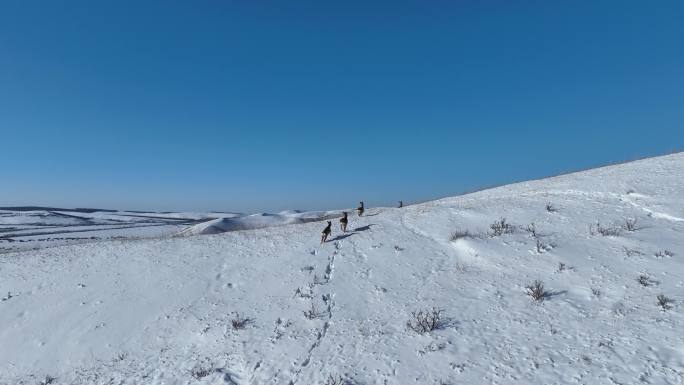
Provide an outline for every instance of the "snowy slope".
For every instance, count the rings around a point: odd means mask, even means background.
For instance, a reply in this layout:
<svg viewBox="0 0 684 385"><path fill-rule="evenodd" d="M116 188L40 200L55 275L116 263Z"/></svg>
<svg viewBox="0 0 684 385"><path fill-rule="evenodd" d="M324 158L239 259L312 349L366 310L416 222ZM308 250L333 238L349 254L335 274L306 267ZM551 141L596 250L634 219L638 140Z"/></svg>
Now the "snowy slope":
<svg viewBox="0 0 684 385"><path fill-rule="evenodd" d="M219 218L200 223L185 229L178 234L183 235L206 235L215 234L232 231L258 229L289 224L299 224L340 218L342 215L342 211L316 211L308 212L287 211L275 214L260 213L246 216L225 218Z"/></svg>
<svg viewBox="0 0 684 385"><path fill-rule="evenodd" d="M0 383L36 384L52 376L60 384L325 384L329 375L344 377L349 384L684 384L684 342L682 304L684 297L684 153L536 181L527 182L403 208L369 208L367 217L351 217L350 232L342 235L335 227L331 243L319 244L322 221L208 235L150 240L109 241L0 255L0 293L11 292L0 304ZM412 311L434 307L444 310L439 329L423 335L406 329ZM489 225L503 217L514 226L511 234L489 236ZM536 279L544 281L546 297L534 302L524 288ZM597 228L617 231L627 218L637 218L637 229L606 237L597 233ZM242 330L230 327L236 311L254 320ZM655 302L661 292L672 300L667 311ZM467 231L472 235L452 240L451 235ZM524 229L534 222L537 238ZM315 307L312 320L303 314Z"/></svg>
<svg viewBox="0 0 684 385"><path fill-rule="evenodd" d="M141 212L87 209L20 208L0 208L0 253L11 251L32 249L112 239L151 238L168 237L191 225L218 218L238 217L243 214L227 213L202 213L180 212L169 213Z"/></svg>

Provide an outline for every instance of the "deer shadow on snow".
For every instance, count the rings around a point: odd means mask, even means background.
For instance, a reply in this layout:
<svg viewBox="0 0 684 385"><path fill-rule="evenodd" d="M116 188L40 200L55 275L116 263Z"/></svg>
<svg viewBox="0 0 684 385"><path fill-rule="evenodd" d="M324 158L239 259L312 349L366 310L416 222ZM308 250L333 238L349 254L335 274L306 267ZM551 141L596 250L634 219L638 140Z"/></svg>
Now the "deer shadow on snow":
<svg viewBox="0 0 684 385"><path fill-rule="evenodd" d="M370 226L375 226L375 224L371 224L360 227L358 227L352 231L357 232L359 232L368 230L372 227Z"/></svg>
<svg viewBox="0 0 684 385"><path fill-rule="evenodd" d="M359 232L365 231L371 229L371 226L375 226L375 224L371 224L359 227L358 227L354 229L349 232L335 236L335 237L327 241L330 242L342 240L352 236L353 235L357 234Z"/></svg>
<svg viewBox="0 0 684 385"><path fill-rule="evenodd" d="M370 217L379 215L382 211L379 211L377 212L365 214L361 217Z"/></svg>
<svg viewBox="0 0 684 385"><path fill-rule="evenodd" d="M347 233L339 235L329 240L328 241L328 242L332 242L342 240L347 238L351 236L357 234L353 232L350 233Z"/></svg>

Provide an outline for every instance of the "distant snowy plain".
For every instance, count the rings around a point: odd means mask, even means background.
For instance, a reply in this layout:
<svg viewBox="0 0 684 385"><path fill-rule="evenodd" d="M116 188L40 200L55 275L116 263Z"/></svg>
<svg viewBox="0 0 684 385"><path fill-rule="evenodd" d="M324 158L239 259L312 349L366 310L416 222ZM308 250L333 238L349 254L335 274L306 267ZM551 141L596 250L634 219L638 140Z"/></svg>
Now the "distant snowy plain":
<svg viewBox="0 0 684 385"><path fill-rule="evenodd" d="M331 384L337 377L350 384L684 384L684 177L684 154L680 153L540 180L521 183L401 208L368 208L365 217L350 216L349 232L342 234L337 227L340 211L245 215L227 214L33 211L0 210L0 384ZM435 330L421 334L406 326L415 311L440 308L442 317ZM327 218L335 222L331 242L320 244L320 233ZM544 282L543 297L537 301L529 297L527 286L537 280ZM238 313L248 320L242 329L232 327ZM509 225L491 228L504 217Z"/></svg>

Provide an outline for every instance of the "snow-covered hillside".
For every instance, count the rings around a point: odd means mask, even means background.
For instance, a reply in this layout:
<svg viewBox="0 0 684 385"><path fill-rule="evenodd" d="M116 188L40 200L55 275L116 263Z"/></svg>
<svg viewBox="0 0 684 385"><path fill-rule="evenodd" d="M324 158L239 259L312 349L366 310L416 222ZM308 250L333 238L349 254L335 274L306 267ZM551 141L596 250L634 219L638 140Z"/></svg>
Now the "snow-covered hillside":
<svg viewBox="0 0 684 385"><path fill-rule="evenodd" d="M250 230L292 224L299 224L339 218L343 215L341 210L334 211L313 211L307 212L291 211L287 211L276 214L272 214L262 213L244 216L219 218L203 222L185 229L178 234L181 235L207 235L240 230Z"/></svg>
<svg viewBox="0 0 684 385"><path fill-rule="evenodd" d="M242 214L224 213L173 213L139 212L89 209L64 209L41 207L0 207L0 253L11 251L32 249L113 239L154 238L169 236L192 225L219 218L240 216Z"/></svg>
<svg viewBox="0 0 684 385"><path fill-rule="evenodd" d="M338 376L350 384L684 384L684 315L684 154L681 153L537 181L526 182L403 208L367 208L367 217L350 216L350 232L342 234L335 225L330 243L318 244L324 222L310 222L244 231L150 240L118 240L0 254L0 383L107 384L332 384ZM442 310L436 329L422 334L407 328L413 312L434 308ZM543 281L542 299L534 301L525 288L536 280ZM243 328L233 328L238 312L246 321Z"/></svg>
<svg viewBox="0 0 684 385"><path fill-rule="evenodd" d="M341 211L308 211L288 210L276 214L260 213L249 215L237 213L151 212L138 212L90 209L64 209L31 207L23 208L0 208L0 253L116 239L120 240L162 238L178 235L201 235L214 234L231 231L256 229L290 224L311 222L342 217Z"/></svg>

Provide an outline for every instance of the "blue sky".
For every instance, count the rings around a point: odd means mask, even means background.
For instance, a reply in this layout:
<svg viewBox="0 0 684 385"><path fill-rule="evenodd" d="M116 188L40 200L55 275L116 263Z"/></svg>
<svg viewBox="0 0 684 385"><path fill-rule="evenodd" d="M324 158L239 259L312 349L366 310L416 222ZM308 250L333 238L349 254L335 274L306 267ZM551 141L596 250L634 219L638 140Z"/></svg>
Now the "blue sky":
<svg viewBox="0 0 684 385"><path fill-rule="evenodd" d="M684 148L684 1L599 1L271 2L249 1L54 1L10 0L0 3L0 206L20 204L166 210L274 211L289 208L311 209L349 207L363 199L371 205L427 200L487 186L528 179Z"/></svg>

